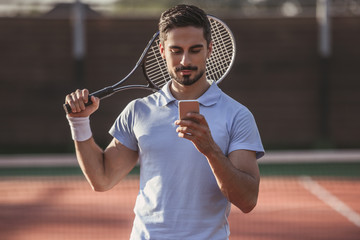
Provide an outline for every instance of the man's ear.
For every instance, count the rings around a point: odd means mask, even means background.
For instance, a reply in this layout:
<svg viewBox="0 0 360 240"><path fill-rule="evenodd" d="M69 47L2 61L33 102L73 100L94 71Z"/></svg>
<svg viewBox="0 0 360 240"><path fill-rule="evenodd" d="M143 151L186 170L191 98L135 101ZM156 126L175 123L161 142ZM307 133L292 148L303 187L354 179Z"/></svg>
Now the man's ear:
<svg viewBox="0 0 360 240"><path fill-rule="evenodd" d="M165 57L165 51L164 47L162 43L159 43L159 48L161 55L163 59L167 59Z"/></svg>
<svg viewBox="0 0 360 240"><path fill-rule="evenodd" d="M207 58L210 58L213 48L213 42L211 41L208 46Z"/></svg>

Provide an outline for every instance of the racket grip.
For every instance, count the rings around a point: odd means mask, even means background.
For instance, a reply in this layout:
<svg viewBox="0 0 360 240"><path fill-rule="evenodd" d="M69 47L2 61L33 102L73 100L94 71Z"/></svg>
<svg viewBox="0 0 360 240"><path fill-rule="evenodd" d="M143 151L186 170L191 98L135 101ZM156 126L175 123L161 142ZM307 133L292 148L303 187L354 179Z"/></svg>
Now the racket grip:
<svg viewBox="0 0 360 240"><path fill-rule="evenodd" d="M63 107L65 111L67 114L72 112L72 110L69 104L63 104ZM84 104L86 105L84 106L88 106L92 104L93 102L91 100L91 96L93 95L89 95L88 98L88 102Z"/></svg>
<svg viewBox="0 0 360 240"><path fill-rule="evenodd" d="M106 87L106 88L99 90L93 93L88 96L88 102L84 104L86 105L84 106L88 106L92 104L91 97L94 96L99 98L102 99L106 97L110 96L115 93L112 87ZM72 110L69 104L63 104L63 107L65 111L67 114L72 112Z"/></svg>

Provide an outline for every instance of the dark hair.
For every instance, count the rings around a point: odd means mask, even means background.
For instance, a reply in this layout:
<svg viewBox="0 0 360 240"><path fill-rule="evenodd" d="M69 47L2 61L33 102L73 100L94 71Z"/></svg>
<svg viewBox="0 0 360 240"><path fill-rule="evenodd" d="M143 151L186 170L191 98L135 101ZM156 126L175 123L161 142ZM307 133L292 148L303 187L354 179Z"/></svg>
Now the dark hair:
<svg viewBox="0 0 360 240"><path fill-rule="evenodd" d="M162 43L166 40L168 32L173 29L179 27L184 27L191 26L199 28L203 28L204 33L204 37L208 45L210 44L211 40L211 29L209 20L206 13L201 9L195 6L191 5L186 5L182 4L171 8L162 13L159 23L160 39Z"/></svg>

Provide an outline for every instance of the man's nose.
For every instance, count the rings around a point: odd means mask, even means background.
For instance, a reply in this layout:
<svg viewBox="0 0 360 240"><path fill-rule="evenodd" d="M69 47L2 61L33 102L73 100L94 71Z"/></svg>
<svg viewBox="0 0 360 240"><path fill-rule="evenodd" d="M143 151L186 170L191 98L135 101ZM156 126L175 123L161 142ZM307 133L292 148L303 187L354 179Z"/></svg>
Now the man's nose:
<svg viewBox="0 0 360 240"><path fill-rule="evenodd" d="M191 65L191 61L190 57L188 53L184 53L183 55L180 63L182 64L180 65L186 66Z"/></svg>

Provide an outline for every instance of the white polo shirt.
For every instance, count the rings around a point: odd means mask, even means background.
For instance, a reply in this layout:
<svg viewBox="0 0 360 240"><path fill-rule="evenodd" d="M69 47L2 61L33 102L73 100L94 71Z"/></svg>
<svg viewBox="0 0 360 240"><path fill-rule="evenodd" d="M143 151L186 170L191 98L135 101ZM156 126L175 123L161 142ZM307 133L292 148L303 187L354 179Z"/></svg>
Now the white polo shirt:
<svg viewBox="0 0 360 240"><path fill-rule="evenodd" d="M168 83L158 92L141 99L133 100L121 113L110 130L110 134L127 147L139 152L140 174L140 188L134 209L135 215L132 232L131 239L136 239L193 240L221 240L227 239L230 233L227 218L229 214L231 204L220 191L206 158L194 146L191 141L178 137L174 123L178 118L178 106L177 101L171 94ZM254 118L248 109L225 94L213 83L210 87L198 100L200 104L200 113L205 116L210 128L212 137L226 155L235 150L242 149L255 151L258 159L265 154Z"/></svg>

